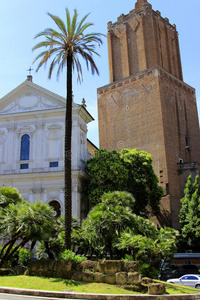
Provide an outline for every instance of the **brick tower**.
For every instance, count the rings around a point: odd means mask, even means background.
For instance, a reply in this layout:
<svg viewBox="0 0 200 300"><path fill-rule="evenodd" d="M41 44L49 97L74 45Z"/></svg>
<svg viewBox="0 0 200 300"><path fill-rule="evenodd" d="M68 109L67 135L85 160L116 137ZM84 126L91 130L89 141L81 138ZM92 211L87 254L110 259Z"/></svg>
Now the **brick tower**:
<svg viewBox="0 0 200 300"><path fill-rule="evenodd" d="M158 220L166 225L170 225L175 228L179 228L178 217L180 206L180 199L183 195L185 184L190 173L194 178L199 171L200 153L200 136L196 102L195 89L183 82L181 61L179 48L178 33L175 25L171 25L168 19L162 17L159 11L152 10L152 6L145 0L138 0L133 10L127 15L120 15L116 23L109 22L107 39L108 43L109 73L110 84L98 89L98 110L100 147L109 150L117 149L119 151L123 148L136 148L152 153L154 171L158 175L160 184L164 190L164 196L161 203L162 213Z"/></svg>

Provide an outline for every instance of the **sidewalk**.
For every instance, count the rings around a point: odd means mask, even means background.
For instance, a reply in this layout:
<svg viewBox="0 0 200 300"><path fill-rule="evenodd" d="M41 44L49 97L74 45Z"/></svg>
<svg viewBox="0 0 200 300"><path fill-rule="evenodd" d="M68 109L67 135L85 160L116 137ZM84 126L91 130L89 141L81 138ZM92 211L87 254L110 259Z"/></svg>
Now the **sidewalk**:
<svg viewBox="0 0 200 300"><path fill-rule="evenodd" d="M87 294L83 293L67 292L57 292L51 291L35 290L21 289L4 287L0 287L0 293L15 294L20 295L24 295L54 298L69 299L82 299L111 300L149 300L191 300L195 299L200 300L200 294L186 295L122 295L100 294Z"/></svg>

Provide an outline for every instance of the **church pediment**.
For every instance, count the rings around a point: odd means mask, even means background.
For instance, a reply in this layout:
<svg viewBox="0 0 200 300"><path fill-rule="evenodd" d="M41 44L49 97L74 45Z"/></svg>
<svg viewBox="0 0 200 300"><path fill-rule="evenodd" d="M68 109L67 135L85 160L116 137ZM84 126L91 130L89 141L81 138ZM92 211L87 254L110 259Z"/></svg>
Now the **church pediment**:
<svg viewBox="0 0 200 300"><path fill-rule="evenodd" d="M64 108L66 103L61 98L61 97L49 92L49 91L45 93L45 90L36 85L34 89L34 84L26 83L17 88L11 93L2 98L0 102L0 114L10 114L26 112L46 110Z"/></svg>

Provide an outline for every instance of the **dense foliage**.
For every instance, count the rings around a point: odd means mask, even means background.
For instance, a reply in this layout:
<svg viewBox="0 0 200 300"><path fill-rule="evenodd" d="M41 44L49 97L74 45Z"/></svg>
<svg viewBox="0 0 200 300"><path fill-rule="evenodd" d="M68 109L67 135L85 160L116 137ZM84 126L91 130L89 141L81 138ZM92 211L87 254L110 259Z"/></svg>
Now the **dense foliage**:
<svg viewBox="0 0 200 300"><path fill-rule="evenodd" d="M54 217L54 212L52 208L48 205L38 201L33 204L27 202L23 200L17 190L11 187L7 187L5 192L5 188L0 188L0 198L7 197L6 205L3 204L0 212L0 231L1 237L6 239L7 241L2 248L0 252L0 266L6 261L10 259L15 253L19 249L30 243L30 251L32 251L37 241L43 240L44 241L48 241L49 236L53 234L55 229L54 228L56 220ZM14 195L13 199L9 198L8 195Z"/></svg>
<svg viewBox="0 0 200 300"><path fill-rule="evenodd" d="M94 256L97 258L105 258L107 257L120 259L127 256L127 254L131 255L131 259L139 261L144 275L150 275L155 268L158 268L158 261L164 258L171 258L176 251L176 245L178 232L170 228L162 228L158 229L156 225L151 221L135 214L133 212L135 201L131 194L126 192L114 192L110 193L106 193L102 196L101 203L94 206L83 223L79 233L76 238L78 248L80 253L84 254L91 258Z"/></svg>
<svg viewBox="0 0 200 300"><path fill-rule="evenodd" d="M123 149L119 154L116 150L110 151L109 151L103 149L96 151L94 158L88 161L86 166L86 170L89 175L90 179L87 190L89 199L93 205L97 204L101 201L101 197L105 192L122 191L126 191L132 194L135 199L135 203L134 212L137 214L143 214L148 215L149 213L154 214L158 214L160 201L163 194L163 190L158 184L158 179L153 170L151 155L143 151L139 151L136 149Z"/></svg>
<svg viewBox="0 0 200 300"><path fill-rule="evenodd" d="M199 176L196 176L194 183L193 183L191 175L190 175L186 184L186 187L184 191L184 196L181 200L182 206L180 210L179 219L180 223L182 224L181 233L182 247L184 247L187 249L191 249L195 251L199 252L200 246L200 187Z"/></svg>
<svg viewBox="0 0 200 300"><path fill-rule="evenodd" d="M37 256L40 260L41 258L58 259L68 259L76 261L86 260L86 257L92 259L105 258L114 259L121 259L129 256L133 260L139 261L143 275L152 275L159 259L172 257L176 249L176 242L177 232L169 228L158 228L153 222L134 213L136 202L132 194L124 191L119 191L104 193L101 198L101 201L92 208L87 217L83 222L81 228L76 218L72 217L72 242L73 248L80 256L76 256L74 252L65 249L65 228L64 217L55 218L53 209L47 205L39 201L32 204L23 200L17 190L10 187L1 191L0 192L0 199L5 197L5 190L7 191L7 195L6 205L3 203L0 211L0 223L1 235L7 238L8 242L3 245L0 250L0 266L6 261L9 261L12 266L17 264L26 265L32 257L32 251L37 241L39 241L39 245L37 248ZM24 251L24 247L30 244L30 248ZM8 197L13 194L15 201Z"/></svg>
<svg viewBox="0 0 200 300"><path fill-rule="evenodd" d="M87 260L87 258L83 256L79 256L74 253L73 251L69 250L64 250L60 255L60 257L58 257L62 260L65 260L79 262Z"/></svg>
<svg viewBox="0 0 200 300"><path fill-rule="evenodd" d="M107 254L112 258L117 251L116 244L117 243L122 231L126 230L127 228L131 228L133 219L133 215L132 211L130 207L133 207L135 201L131 194L124 192L114 192L112 193L106 193L102 196L101 203L95 205L89 213L87 217L83 222L80 232L76 237L77 243L77 247L86 254L90 257L94 254L95 256L103 258L107 256Z"/></svg>

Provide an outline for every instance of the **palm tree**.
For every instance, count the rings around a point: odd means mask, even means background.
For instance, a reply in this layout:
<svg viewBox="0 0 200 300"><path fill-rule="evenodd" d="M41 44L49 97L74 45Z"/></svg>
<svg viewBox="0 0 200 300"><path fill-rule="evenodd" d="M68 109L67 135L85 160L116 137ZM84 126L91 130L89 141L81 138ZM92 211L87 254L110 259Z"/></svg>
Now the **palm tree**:
<svg viewBox="0 0 200 300"><path fill-rule="evenodd" d="M48 205L38 201L33 204L27 202L23 200L23 201L16 204L11 204L6 208L0 211L0 232L2 236L8 239L7 243L3 246L0 252L0 268L5 260L9 260L12 256L19 248L23 248L26 243L31 242L30 250L34 250L33 249L37 241L43 241L48 247L47 243L50 235L51 237L55 231L56 221L54 217L54 212L53 208ZM17 245L14 244L18 241Z"/></svg>
<svg viewBox="0 0 200 300"><path fill-rule="evenodd" d="M93 59L92 54L99 55L95 50L95 45L102 45L102 34L98 33L86 33L86 30L94 24L90 23L86 23L85 21L89 14L88 14L78 23L78 17L77 10L74 10L73 18L71 19L68 9L66 9L66 25L60 18L49 13L48 14L58 27L59 31L49 28L46 29L35 36L35 38L44 37L44 41L37 44L33 49L34 50L39 48L46 49L37 56L34 62L39 59L40 60L36 71L37 71L51 59L48 77L51 78L53 69L58 65L57 74L57 79L65 67L67 67L66 80L67 88L66 103L65 126L65 246L67 249L71 249L71 226L72 204L71 159L71 149L72 127L72 71L76 68L78 77L77 78L80 83L82 80L82 69L79 57L82 57L86 63L87 69L91 68L92 74L96 73L99 74L97 67Z"/></svg>

